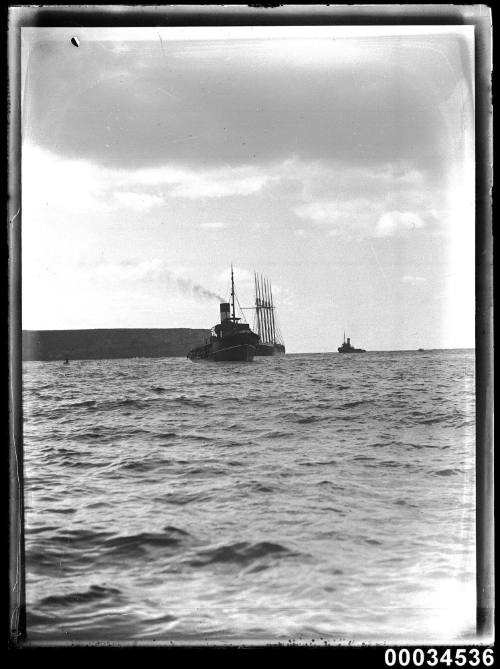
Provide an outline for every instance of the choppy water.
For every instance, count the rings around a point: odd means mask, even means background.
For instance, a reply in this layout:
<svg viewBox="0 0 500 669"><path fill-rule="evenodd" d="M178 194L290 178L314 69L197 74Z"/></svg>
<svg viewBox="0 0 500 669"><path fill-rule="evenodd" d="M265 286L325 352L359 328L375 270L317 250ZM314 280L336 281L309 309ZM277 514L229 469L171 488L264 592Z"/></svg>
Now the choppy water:
<svg viewBox="0 0 500 669"><path fill-rule="evenodd" d="M257 359L254 363L193 363L182 358L30 363L24 363L27 612L29 639L230 642L327 641L451 640L473 634L475 614L475 564L474 351L430 351L354 355L320 354Z"/></svg>

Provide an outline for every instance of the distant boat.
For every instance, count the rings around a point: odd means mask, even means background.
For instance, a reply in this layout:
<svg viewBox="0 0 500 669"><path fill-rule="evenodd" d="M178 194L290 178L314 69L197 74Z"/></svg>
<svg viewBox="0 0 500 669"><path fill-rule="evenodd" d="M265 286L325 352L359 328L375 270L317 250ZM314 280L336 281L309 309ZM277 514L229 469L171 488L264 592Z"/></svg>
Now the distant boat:
<svg viewBox="0 0 500 669"><path fill-rule="evenodd" d="M285 345L277 324L270 281L254 273L255 289L255 301L256 321L254 326L260 338L256 353L257 356L264 356L285 355Z"/></svg>
<svg viewBox="0 0 500 669"><path fill-rule="evenodd" d="M69 364L69 360L67 359L66 358L63 364Z"/></svg>
<svg viewBox="0 0 500 669"><path fill-rule="evenodd" d="M358 348L353 347L350 342L350 338L348 337L346 342L345 333L344 331L344 339L343 344L339 347L338 348L338 352L341 353L359 353L366 352L364 349Z"/></svg>
<svg viewBox="0 0 500 669"><path fill-rule="evenodd" d="M422 352L426 349L420 348L418 348L419 353L420 352Z"/></svg>
<svg viewBox="0 0 500 669"><path fill-rule="evenodd" d="M188 359L195 361L240 361L249 362L253 360L259 341L259 335L254 333L247 323L238 323L241 319L235 316L235 298L233 269L231 265L231 292L232 314L230 303L220 303L220 323L213 327L209 339L204 345L196 347L189 351L187 355Z"/></svg>

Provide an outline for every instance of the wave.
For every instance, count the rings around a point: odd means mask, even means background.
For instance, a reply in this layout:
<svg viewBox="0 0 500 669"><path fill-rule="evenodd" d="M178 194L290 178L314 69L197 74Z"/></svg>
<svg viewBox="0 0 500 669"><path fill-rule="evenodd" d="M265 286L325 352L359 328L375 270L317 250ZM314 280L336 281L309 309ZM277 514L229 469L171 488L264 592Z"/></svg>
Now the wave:
<svg viewBox="0 0 500 669"><path fill-rule="evenodd" d="M373 399L367 399L363 400L356 400L342 404L340 407L342 409L348 409L356 407L374 403L376 401Z"/></svg>
<svg viewBox="0 0 500 669"><path fill-rule="evenodd" d="M296 463L300 466L313 467L319 465L334 465L338 463L338 461L334 459L331 460L323 461L314 461L298 462Z"/></svg>
<svg viewBox="0 0 500 669"><path fill-rule="evenodd" d="M176 549L185 544L192 539L191 535L186 531L170 525L165 527L161 533L148 532L144 532L136 534L114 537L104 542L103 547L106 551L108 555L127 558L142 556L146 554L152 549L161 549L162 551Z"/></svg>
<svg viewBox="0 0 500 669"><path fill-rule="evenodd" d="M51 595L44 598L38 602L38 606L45 607L60 606L58 607L74 606L75 603L80 604L85 604L103 600L111 597L113 598L122 593L119 589L112 587L105 587L97 585L92 585L86 592L73 592L63 595Z"/></svg>
<svg viewBox="0 0 500 669"><path fill-rule="evenodd" d="M157 459L151 460L136 460L130 461L123 463L120 467L121 470L130 471L136 473L147 473L152 471L156 471L162 467L171 464L171 460Z"/></svg>
<svg viewBox="0 0 500 669"><path fill-rule="evenodd" d="M183 472L183 476L188 477L193 476L205 478L217 477L222 476L226 474L226 470L219 467L211 466L205 467L195 467L188 469Z"/></svg>
<svg viewBox="0 0 500 669"><path fill-rule="evenodd" d="M210 496L208 493L168 493L160 498L164 503L182 506L189 504L208 500Z"/></svg>
<svg viewBox="0 0 500 669"><path fill-rule="evenodd" d="M252 481L248 482L243 482L237 486L241 487L247 490L251 490L252 492L263 493L272 493L276 492L279 488L275 485L264 483L260 481Z"/></svg>
<svg viewBox="0 0 500 669"><path fill-rule="evenodd" d="M326 486L333 490L337 490L341 491L345 490L345 487L337 484L329 480L322 480L316 485L321 486Z"/></svg>
<svg viewBox="0 0 500 669"><path fill-rule="evenodd" d="M139 640L204 639L224 633L242 638L254 628L267 640L274 634L301 634L314 627L328 634L342 625L342 634L400 629L401 621L383 606L388 597L411 603L414 582L427 584L432 572L415 569L431 554L431 563L461 579L462 567L473 549L474 494L474 378L473 357L446 358L442 366L422 366L418 356L373 354L366 365L352 365L336 355L283 357L275 374L276 359L257 360L255 365L196 367L184 359L84 363L81 373L74 364L66 376L54 373L55 365L27 365L25 450L27 611L31 638ZM427 611L422 610L403 624L412 631L430 628ZM394 383L396 366L409 371ZM396 522L399 541L391 542ZM34 397L43 385L44 398Z"/></svg>
<svg viewBox="0 0 500 669"><path fill-rule="evenodd" d="M247 566L255 561L265 558L280 558L298 555L281 544L264 541L255 543L245 542L240 542L232 544L227 544L211 549L202 550L197 553L195 557L189 560L189 565L193 567L203 567L209 565L220 563L229 564L234 564L238 566Z"/></svg>
<svg viewBox="0 0 500 669"><path fill-rule="evenodd" d="M296 419L297 424L308 424L320 422L331 419L331 416L325 416L311 415L309 416L301 417Z"/></svg>
<svg viewBox="0 0 500 669"><path fill-rule="evenodd" d="M293 433L289 431L277 430L272 430L267 432L262 435L262 438L267 439L277 439L282 438L293 437L294 435Z"/></svg>

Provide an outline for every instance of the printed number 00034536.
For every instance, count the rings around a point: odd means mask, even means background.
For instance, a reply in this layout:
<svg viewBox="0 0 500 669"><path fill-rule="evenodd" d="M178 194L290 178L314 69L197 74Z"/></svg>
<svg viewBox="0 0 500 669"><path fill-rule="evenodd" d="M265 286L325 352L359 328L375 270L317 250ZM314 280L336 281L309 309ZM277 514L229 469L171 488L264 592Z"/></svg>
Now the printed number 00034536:
<svg viewBox="0 0 500 669"><path fill-rule="evenodd" d="M460 648L454 649L447 649L442 651L432 648L424 650L420 648L410 649L403 648L398 650L390 648L385 651L385 664L390 667L395 666L424 666L434 667L443 664L447 666L467 666L471 667L486 666L488 667L494 664L493 648L477 649L479 648L464 649Z"/></svg>

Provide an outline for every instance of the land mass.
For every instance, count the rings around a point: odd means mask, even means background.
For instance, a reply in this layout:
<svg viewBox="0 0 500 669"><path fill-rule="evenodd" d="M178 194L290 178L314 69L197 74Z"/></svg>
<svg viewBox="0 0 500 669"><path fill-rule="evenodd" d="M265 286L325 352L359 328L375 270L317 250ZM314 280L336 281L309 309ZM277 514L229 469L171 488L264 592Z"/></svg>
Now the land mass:
<svg viewBox="0 0 500 669"><path fill-rule="evenodd" d="M71 330L22 330L22 361L113 359L141 357L146 358L185 356L192 347L203 344L210 333L210 330L200 329L179 328L175 329L93 329Z"/></svg>

